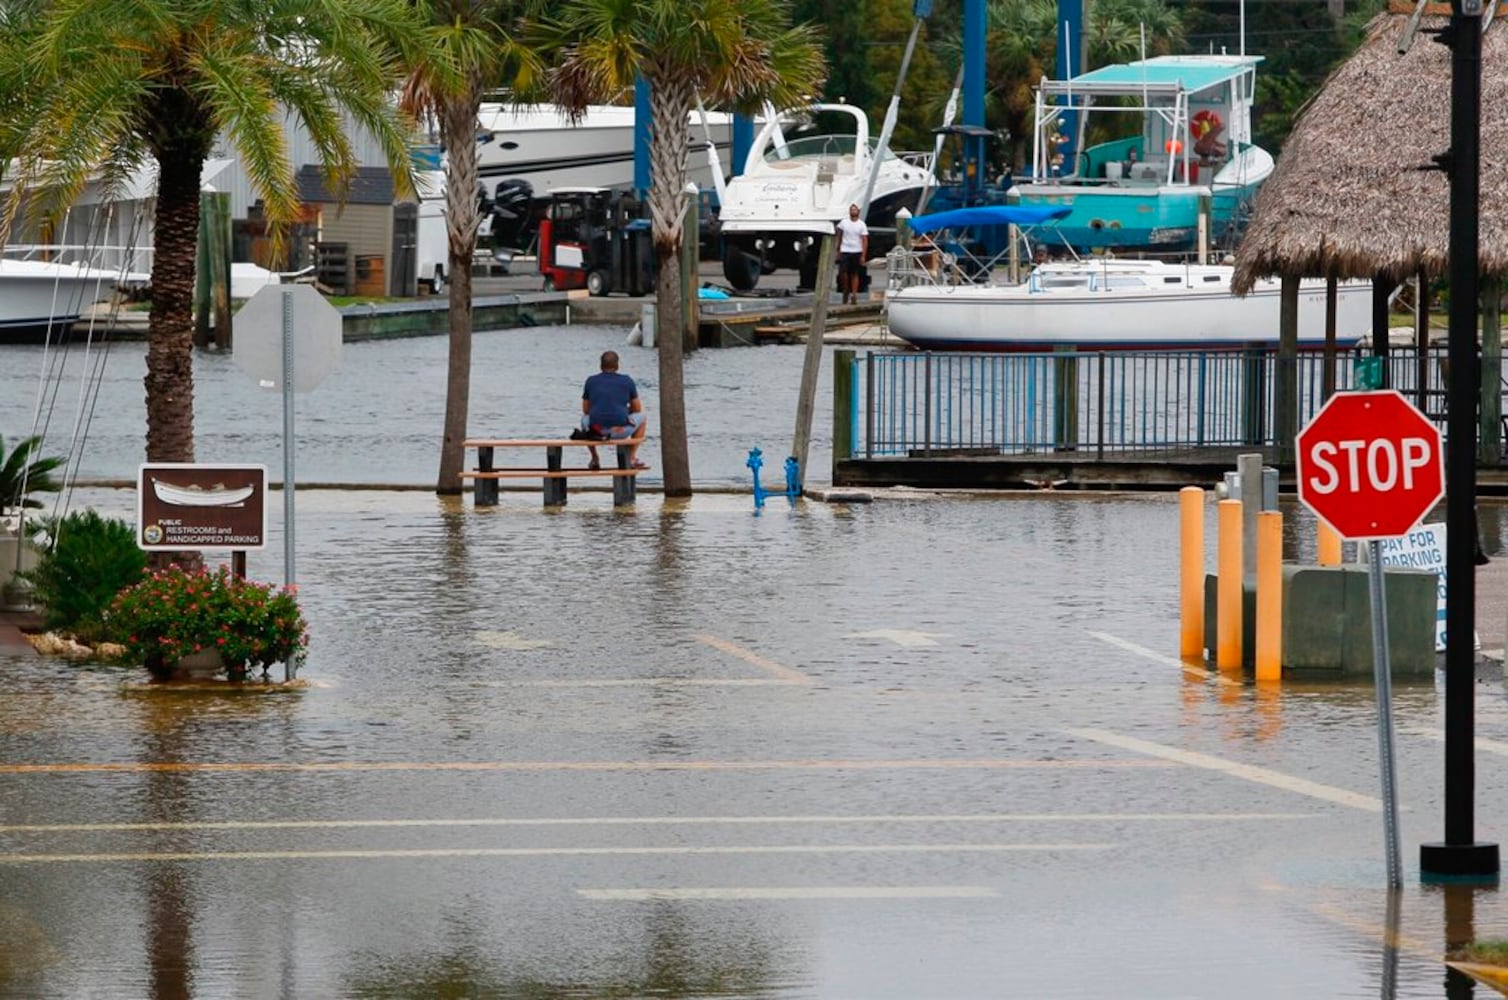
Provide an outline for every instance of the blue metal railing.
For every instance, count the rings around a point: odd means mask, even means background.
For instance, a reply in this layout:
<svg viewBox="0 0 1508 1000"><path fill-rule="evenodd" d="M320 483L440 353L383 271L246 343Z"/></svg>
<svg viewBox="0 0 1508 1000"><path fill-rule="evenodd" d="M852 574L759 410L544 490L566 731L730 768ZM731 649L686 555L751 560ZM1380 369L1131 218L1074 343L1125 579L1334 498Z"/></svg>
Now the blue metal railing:
<svg viewBox="0 0 1508 1000"><path fill-rule="evenodd" d="M1324 401L1323 354L1305 351L1294 361L1279 360L1275 347L1233 351L1080 352L1009 354L871 352L855 359L854 455L865 457L920 454L1005 454L1067 449L1105 453L1231 446L1273 446L1279 365L1296 364L1299 426L1312 417ZM1444 348L1430 348L1422 362L1414 348L1393 349L1389 354L1389 382L1440 424L1444 423ZM1353 388L1352 352L1336 358L1335 385L1340 390Z"/></svg>

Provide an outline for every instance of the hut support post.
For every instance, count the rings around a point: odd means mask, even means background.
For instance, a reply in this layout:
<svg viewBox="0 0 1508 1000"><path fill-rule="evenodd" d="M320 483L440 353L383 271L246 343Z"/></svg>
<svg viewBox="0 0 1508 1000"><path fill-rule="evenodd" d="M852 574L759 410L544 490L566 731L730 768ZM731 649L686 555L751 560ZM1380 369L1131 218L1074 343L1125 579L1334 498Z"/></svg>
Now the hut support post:
<svg viewBox="0 0 1508 1000"><path fill-rule="evenodd" d="M1334 276L1329 276L1326 283L1325 339L1322 364L1322 398L1326 400L1335 393L1336 381L1338 283Z"/></svg>
<svg viewBox="0 0 1508 1000"><path fill-rule="evenodd" d="M1427 274L1421 271L1416 276L1417 286L1415 320L1416 378L1415 404L1422 412L1429 413L1443 411L1444 407L1434 410L1430 404L1431 392L1429 386L1429 311L1428 290L1429 282Z"/></svg>
<svg viewBox="0 0 1508 1000"><path fill-rule="evenodd" d="M1501 278L1497 276L1483 277L1481 292L1482 346L1479 451L1478 460L1481 466L1498 467L1503 464L1502 399Z"/></svg>
<svg viewBox="0 0 1508 1000"><path fill-rule="evenodd" d="M1372 336L1374 356L1380 359L1382 380L1380 388L1390 388L1392 383L1389 361L1389 297L1394 286L1392 281L1387 275L1380 273L1373 278L1372 293Z"/></svg>
<svg viewBox="0 0 1508 1000"><path fill-rule="evenodd" d="M1281 465L1288 465L1294 462L1298 412L1298 369L1297 362L1299 293L1300 279L1297 275L1285 274L1281 277L1280 325L1274 402L1275 406L1275 440Z"/></svg>

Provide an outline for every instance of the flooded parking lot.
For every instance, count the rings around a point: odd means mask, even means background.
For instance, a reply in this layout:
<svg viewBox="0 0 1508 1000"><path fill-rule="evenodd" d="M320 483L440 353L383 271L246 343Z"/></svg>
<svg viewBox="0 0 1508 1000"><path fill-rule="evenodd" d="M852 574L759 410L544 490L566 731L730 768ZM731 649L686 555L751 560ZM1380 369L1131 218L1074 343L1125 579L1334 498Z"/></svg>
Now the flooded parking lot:
<svg viewBox="0 0 1508 1000"><path fill-rule="evenodd" d="M146 684L144 672L0 655L0 997L767 997L774 998L1193 997L1456 997L1473 995L1440 964L1448 943L1508 933L1508 911L1495 892L1420 887L1416 845L1441 836L1442 700L1434 684L1401 684L1395 693L1406 891L1390 900L1385 882L1371 687L1303 684L1263 689L1177 661L1177 503L1171 496L937 496L899 491L857 506L774 499L758 515L747 493L704 491L685 503L642 494L636 509L614 511L605 491L576 493L563 511L541 511L538 491L506 492L498 508L383 488L299 490L298 581L313 640L300 684L209 692ZM338 374L299 402L299 481L398 485L432 480L443 404L444 340L352 345ZM801 347L702 352L687 362L693 477L718 490L748 483L747 449L780 456L790 438ZM581 380L624 331L574 328L479 335L472 426L479 434L559 434L574 421ZM257 391L227 357L198 359L199 459L280 465L278 396ZM78 472L85 480L134 478L142 437L140 345L116 345L109 356ZM1499 682L1478 689L1478 837L1501 842L1508 822L1508 705ZM0 350L0 428L29 427L43 359L39 349ZM275 512L269 548L249 554L252 578L281 580L282 535ZM132 517L130 491L83 488L70 503ZM54 434L81 412L64 389L80 370L76 354L55 385ZM655 407L652 352L626 349L625 363ZM1501 510L1482 510L1488 552L1504 551ZM817 421L812 478L824 480L831 435ZM1293 555L1313 543L1302 517L1288 528ZM1503 621L1481 622L1485 645L1502 645Z"/></svg>
<svg viewBox="0 0 1508 1000"><path fill-rule="evenodd" d="M1258 690L1176 662L1176 505L1170 497L895 499L855 507L775 500L757 517L748 496L707 496L613 512L605 493L581 494L552 514L521 493L484 512L420 492L305 491L299 496L301 590L313 636L303 687L271 693L201 694L145 685L139 673L21 658L0 662L0 928L0 995L475 997L1438 997L1446 994L1440 956L1449 935L1508 935L1508 914L1494 892L1459 897L1417 884L1417 844L1440 835L1440 696L1429 683L1396 691L1404 853L1411 870L1389 939L1370 688L1310 685ZM1500 688L1480 687L1478 836L1500 840L1508 812L1499 760L1508 744L1508 712ZM76 501L126 514L132 495L100 489ZM281 546L251 554L251 576L277 579Z"/></svg>

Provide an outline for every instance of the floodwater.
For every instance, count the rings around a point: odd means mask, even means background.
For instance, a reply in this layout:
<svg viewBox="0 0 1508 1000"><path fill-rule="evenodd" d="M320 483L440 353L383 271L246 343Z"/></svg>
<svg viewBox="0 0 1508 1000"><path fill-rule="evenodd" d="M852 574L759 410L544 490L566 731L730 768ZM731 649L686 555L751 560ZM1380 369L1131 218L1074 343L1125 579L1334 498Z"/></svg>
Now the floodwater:
<svg viewBox="0 0 1508 1000"><path fill-rule="evenodd" d="M646 495L631 512L590 491L547 513L534 492L511 492L488 511L421 491L304 489L298 494L298 582L313 636L302 685L234 693L145 685L141 672L0 655L0 997L988 998L1470 997L1439 962L1448 941L1508 934L1508 905L1494 892L1421 887L1417 844L1441 836L1441 696L1426 682L1395 689L1406 889L1391 904L1385 889L1372 690L1362 685L1258 687L1177 662L1177 502L1172 496L886 496L867 506L773 500L758 514L747 494L703 493L684 503ZM326 405L343 416L299 444L309 478L425 481L439 410L402 373L442 386L442 340L348 347L344 373L368 372L362 391L330 392ZM767 348L698 355L693 466L700 480L741 481L744 441L777 455L790 421L799 350ZM498 403L498 432L532 433L568 425L578 377L613 335L564 330L530 363L532 332L479 337L478 376ZM1508 826L1508 701L1497 684L1478 686L1478 839L1501 841ZM276 442L228 371L208 378L201 363L201 459L241 460L220 438L241 434L276 469ZM115 451L83 460L85 476L129 476L141 419L135 411L109 419ZM130 491L83 488L72 502L129 517ZM253 578L280 579L282 542L276 522L268 549L249 555ZM316 426L324 387L301 402L302 426ZM116 398L130 397L128 366L111 360ZM650 369L650 355L630 350L627 371Z"/></svg>
<svg viewBox="0 0 1508 1000"><path fill-rule="evenodd" d="M299 483L434 484L445 404L447 338L426 337L345 345L340 367L312 392L296 396L296 472ZM564 437L579 421L582 382L596 370L602 350L619 351L622 371L636 378L650 416L651 434L640 455L656 468L642 480L648 485L659 481L657 358L653 349L626 346L627 327L575 326L480 332L474 336L469 431L475 437ZM33 413L41 412L54 453L66 453L75 426L87 428L77 474L84 479L134 480L145 442L145 344L123 341L88 354L77 346L63 353L36 347L0 347L0 434L19 436L33 426ZM781 345L747 349L698 351L687 356L685 375L692 475L695 483L749 485L748 450L758 446L766 457L766 479L783 482L783 459L790 452L803 345ZM228 354L196 354L196 459L201 462L266 463L275 481L282 480L282 394L257 387ZM831 352L827 351L819 386L809 461L812 483L831 479ZM97 402L81 405L80 384L98 384Z"/></svg>

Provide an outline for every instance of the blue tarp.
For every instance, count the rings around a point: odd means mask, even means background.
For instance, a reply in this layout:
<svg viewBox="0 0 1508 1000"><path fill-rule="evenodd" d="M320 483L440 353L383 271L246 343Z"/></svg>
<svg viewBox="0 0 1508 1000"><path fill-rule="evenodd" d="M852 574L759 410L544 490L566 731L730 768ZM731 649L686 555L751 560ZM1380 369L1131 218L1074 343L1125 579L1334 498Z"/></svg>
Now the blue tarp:
<svg viewBox="0 0 1508 1000"><path fill-rule="evenodd" d="M952 210L919 216L910 220L909 227L914 233L922 234L947 228L957 229L969 226L994 226L1010 224L1021 226L1032 226L1067 217L1071 212L1070 207L1028 206L980 206Z"/></svg>

